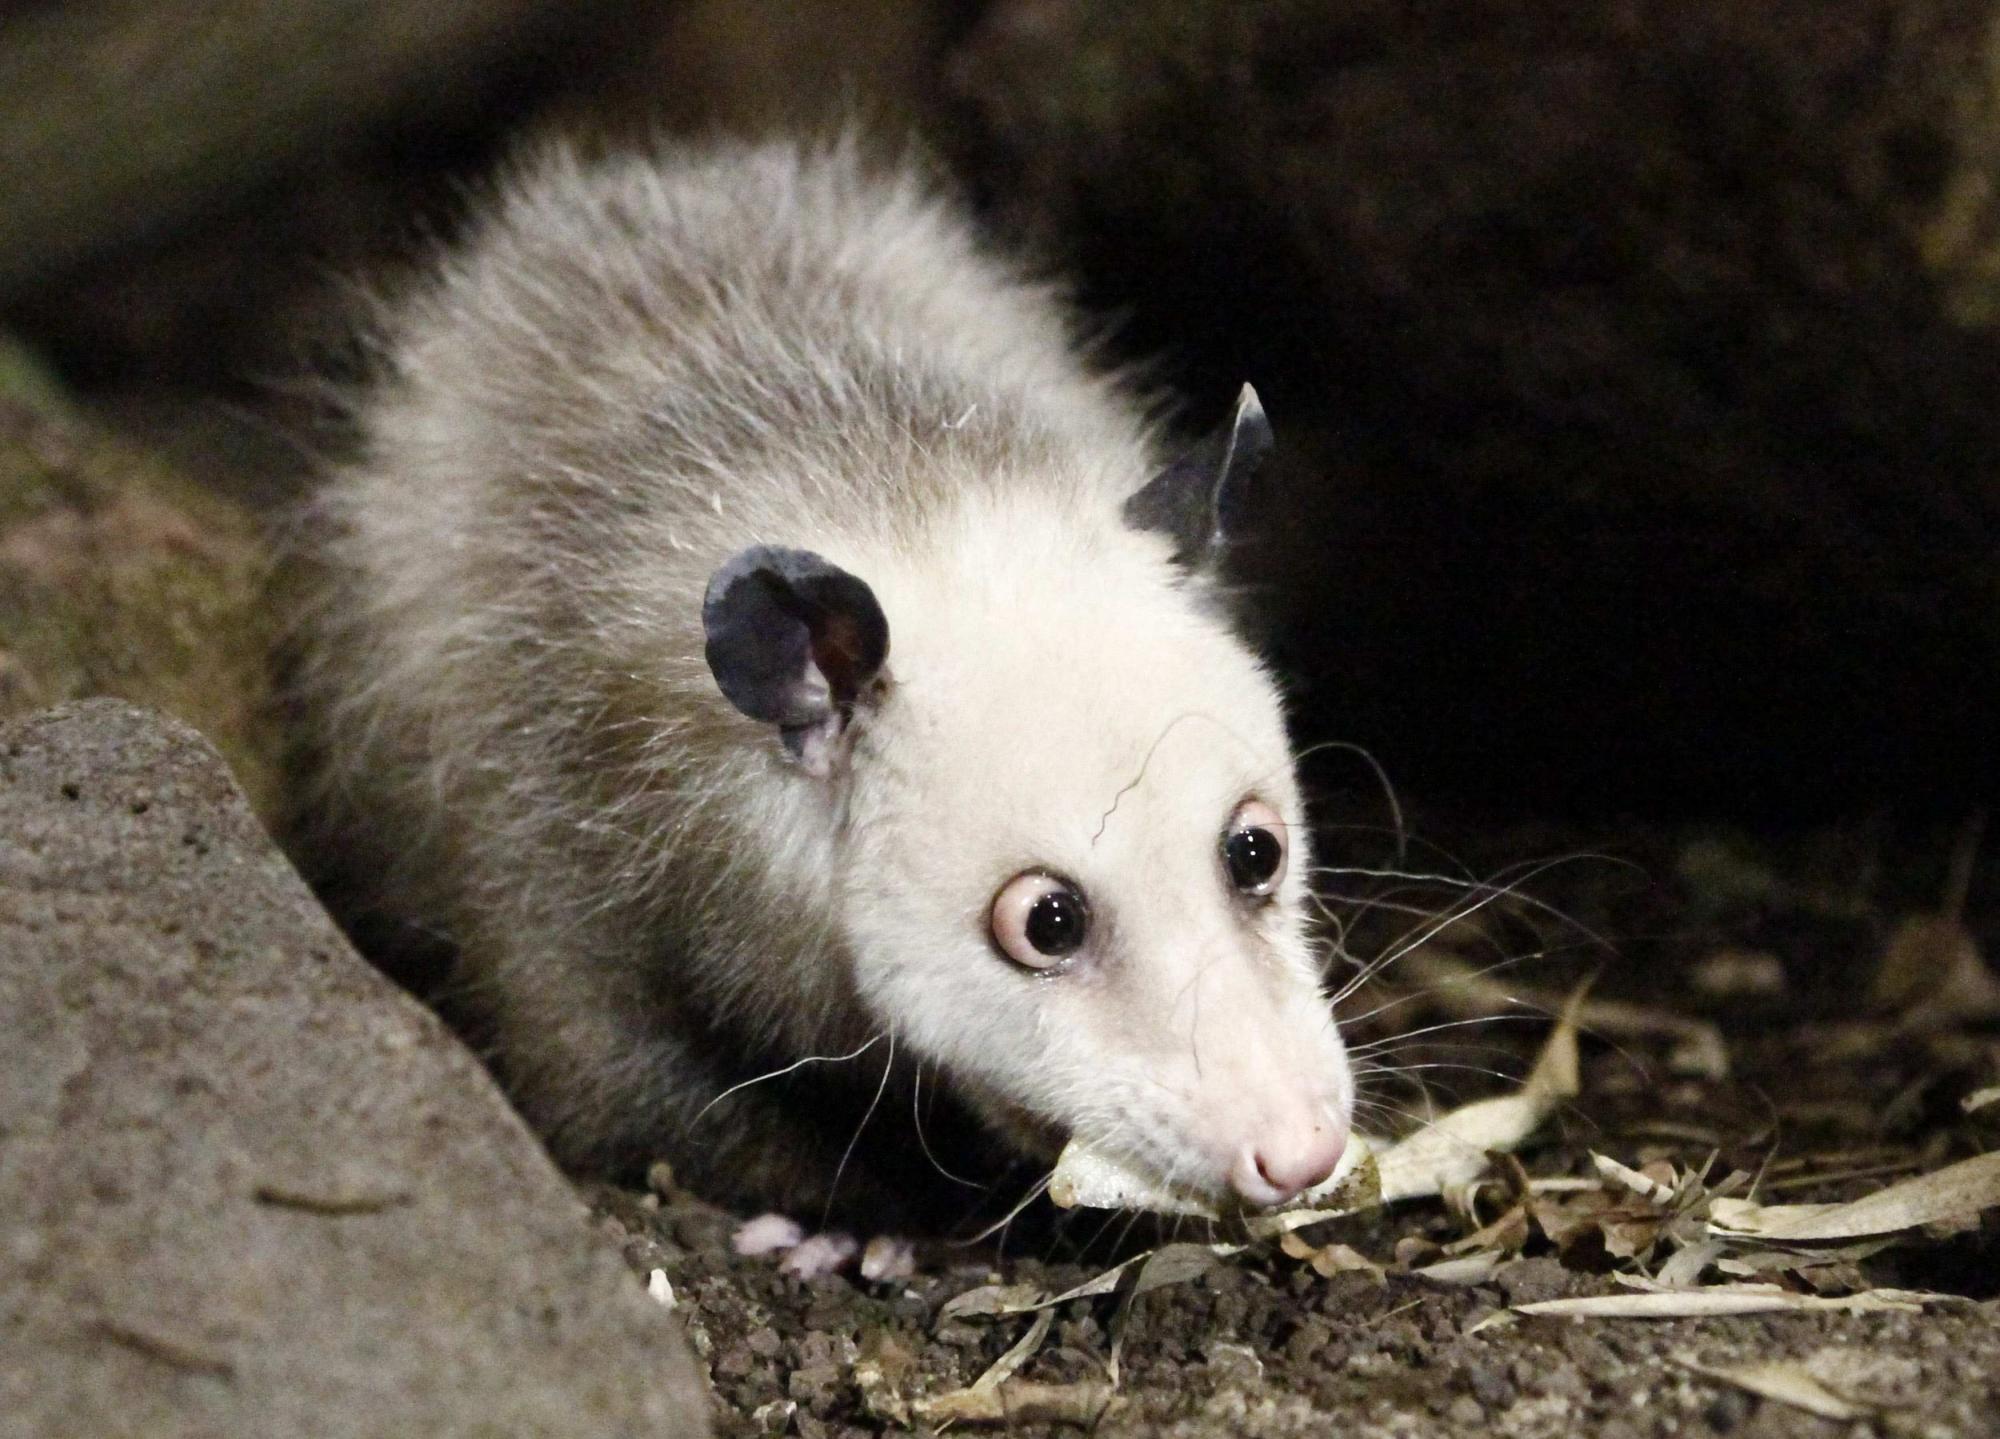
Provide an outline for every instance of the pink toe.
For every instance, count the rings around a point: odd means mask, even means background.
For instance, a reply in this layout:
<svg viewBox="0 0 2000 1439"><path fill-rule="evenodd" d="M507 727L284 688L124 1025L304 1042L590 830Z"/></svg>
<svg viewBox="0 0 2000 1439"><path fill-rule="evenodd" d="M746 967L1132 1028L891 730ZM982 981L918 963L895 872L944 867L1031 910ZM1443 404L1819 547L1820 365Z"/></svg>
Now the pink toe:
<svg viewBox="0 0 2000 1439"><path fill-rule="evenodd" d="M795 1249L806 1238L802 1227L793 1220L779 1214L764 1214L745 1222L736 1229L731 1241L734 1252L745 1257L758 1257Z"/></svg>

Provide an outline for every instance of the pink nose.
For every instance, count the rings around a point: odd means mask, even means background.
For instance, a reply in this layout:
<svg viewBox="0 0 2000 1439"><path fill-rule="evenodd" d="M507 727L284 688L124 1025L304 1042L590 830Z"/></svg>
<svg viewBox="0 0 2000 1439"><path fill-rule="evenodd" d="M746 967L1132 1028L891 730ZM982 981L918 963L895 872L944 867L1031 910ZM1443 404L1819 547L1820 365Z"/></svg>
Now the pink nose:
<svg viewBox="0 0 2000 1439"><path fill-rule="evenodd" d="M1271 1135L1243 1149L1229 1174L1231 1186L1246 1203L1259 1209L1283 1204L1326 1180L1334 1172L1345 1149L1346 1136L1343 1128L1324 1120L1307 1129Z"/></svg>

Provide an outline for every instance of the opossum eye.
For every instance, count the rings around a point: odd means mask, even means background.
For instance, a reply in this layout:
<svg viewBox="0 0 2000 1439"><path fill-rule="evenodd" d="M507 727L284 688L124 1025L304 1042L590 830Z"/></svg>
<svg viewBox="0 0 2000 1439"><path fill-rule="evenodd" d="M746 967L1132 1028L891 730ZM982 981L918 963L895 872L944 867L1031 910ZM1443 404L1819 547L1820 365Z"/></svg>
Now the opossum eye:
<svg viewBox="0 0 2000 1439"><path fill-rule="evenodd" d="M1275 891L1286 871L1285 822L1272 807L1254 798L1240 805L1222 837L1222 854L1231 882L1239 891L1252 896L1267 896Z"/></svg>
<svg viewBox="0 0 2000 1439"><path fill-rule="evenodd" d="M991 906L990 927L993 940L1007 958L1027 968L1047 969L1076 952L1083 944L1089 928L1089 910L1081 894L1067 882L1044 873L1030 872L1019 875L1003 886Z"/></svg>

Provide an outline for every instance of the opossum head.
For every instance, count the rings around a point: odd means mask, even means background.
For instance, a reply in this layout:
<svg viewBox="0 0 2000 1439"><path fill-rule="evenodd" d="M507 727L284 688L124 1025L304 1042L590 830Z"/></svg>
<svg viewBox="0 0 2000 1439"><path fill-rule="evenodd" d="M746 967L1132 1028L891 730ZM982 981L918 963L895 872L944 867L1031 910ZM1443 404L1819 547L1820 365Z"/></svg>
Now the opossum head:
<svg viewBox="0 0 2000 1439"><path fill-rule="evenodd" d="M1276 686L1213 602L1205 579L1231 477L1262 426L1253 406L1223 438L1124 502L1053 507L1000 497L967 505L915 555L880 558L866 580L816 555L764 549L736 557L709 589L710 660L725 693L743 710L776 725L798 765L836 793L843 813L833 887L856 985L884 1029L1024 1148L1048 1151L1070 1137L1139 1165L1165 1184L1258 1207L1282 1202L1331 1173L1346 1142L1353 1098L1351 1077L1307 932L1308 837Z"/></svg>

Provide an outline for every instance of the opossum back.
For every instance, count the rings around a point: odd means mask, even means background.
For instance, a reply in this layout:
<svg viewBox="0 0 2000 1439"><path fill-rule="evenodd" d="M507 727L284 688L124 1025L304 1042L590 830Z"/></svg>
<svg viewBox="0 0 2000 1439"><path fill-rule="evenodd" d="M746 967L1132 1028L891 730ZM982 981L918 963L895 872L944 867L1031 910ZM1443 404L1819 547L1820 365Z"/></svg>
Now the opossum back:
<svg viewBox="0 0 2000 1439"><path fill-rule="evenodd" d="M654 722L648 745L677 752L686 793L729 780L727 749L703 722L721 711L700 656L699 593L715 563L740 545L796 533L921 545L926 517L980 485L1127 485L1151 439L1130 398L1080 360L1073 326L1054 292L985 254L968 227L908 168L872 166L846 141L825 147L735 146L587 163L559 147L527 159L432 280L377 320L380 377L357 400L358 456L335 470L299 525L314 583L296 671L323 853L338 851L381 907L450 933L489 896L514 894L533 853L619 782L593 766L610 712L642 709ZM647 694L612 694L641 665Z"/></svg>

